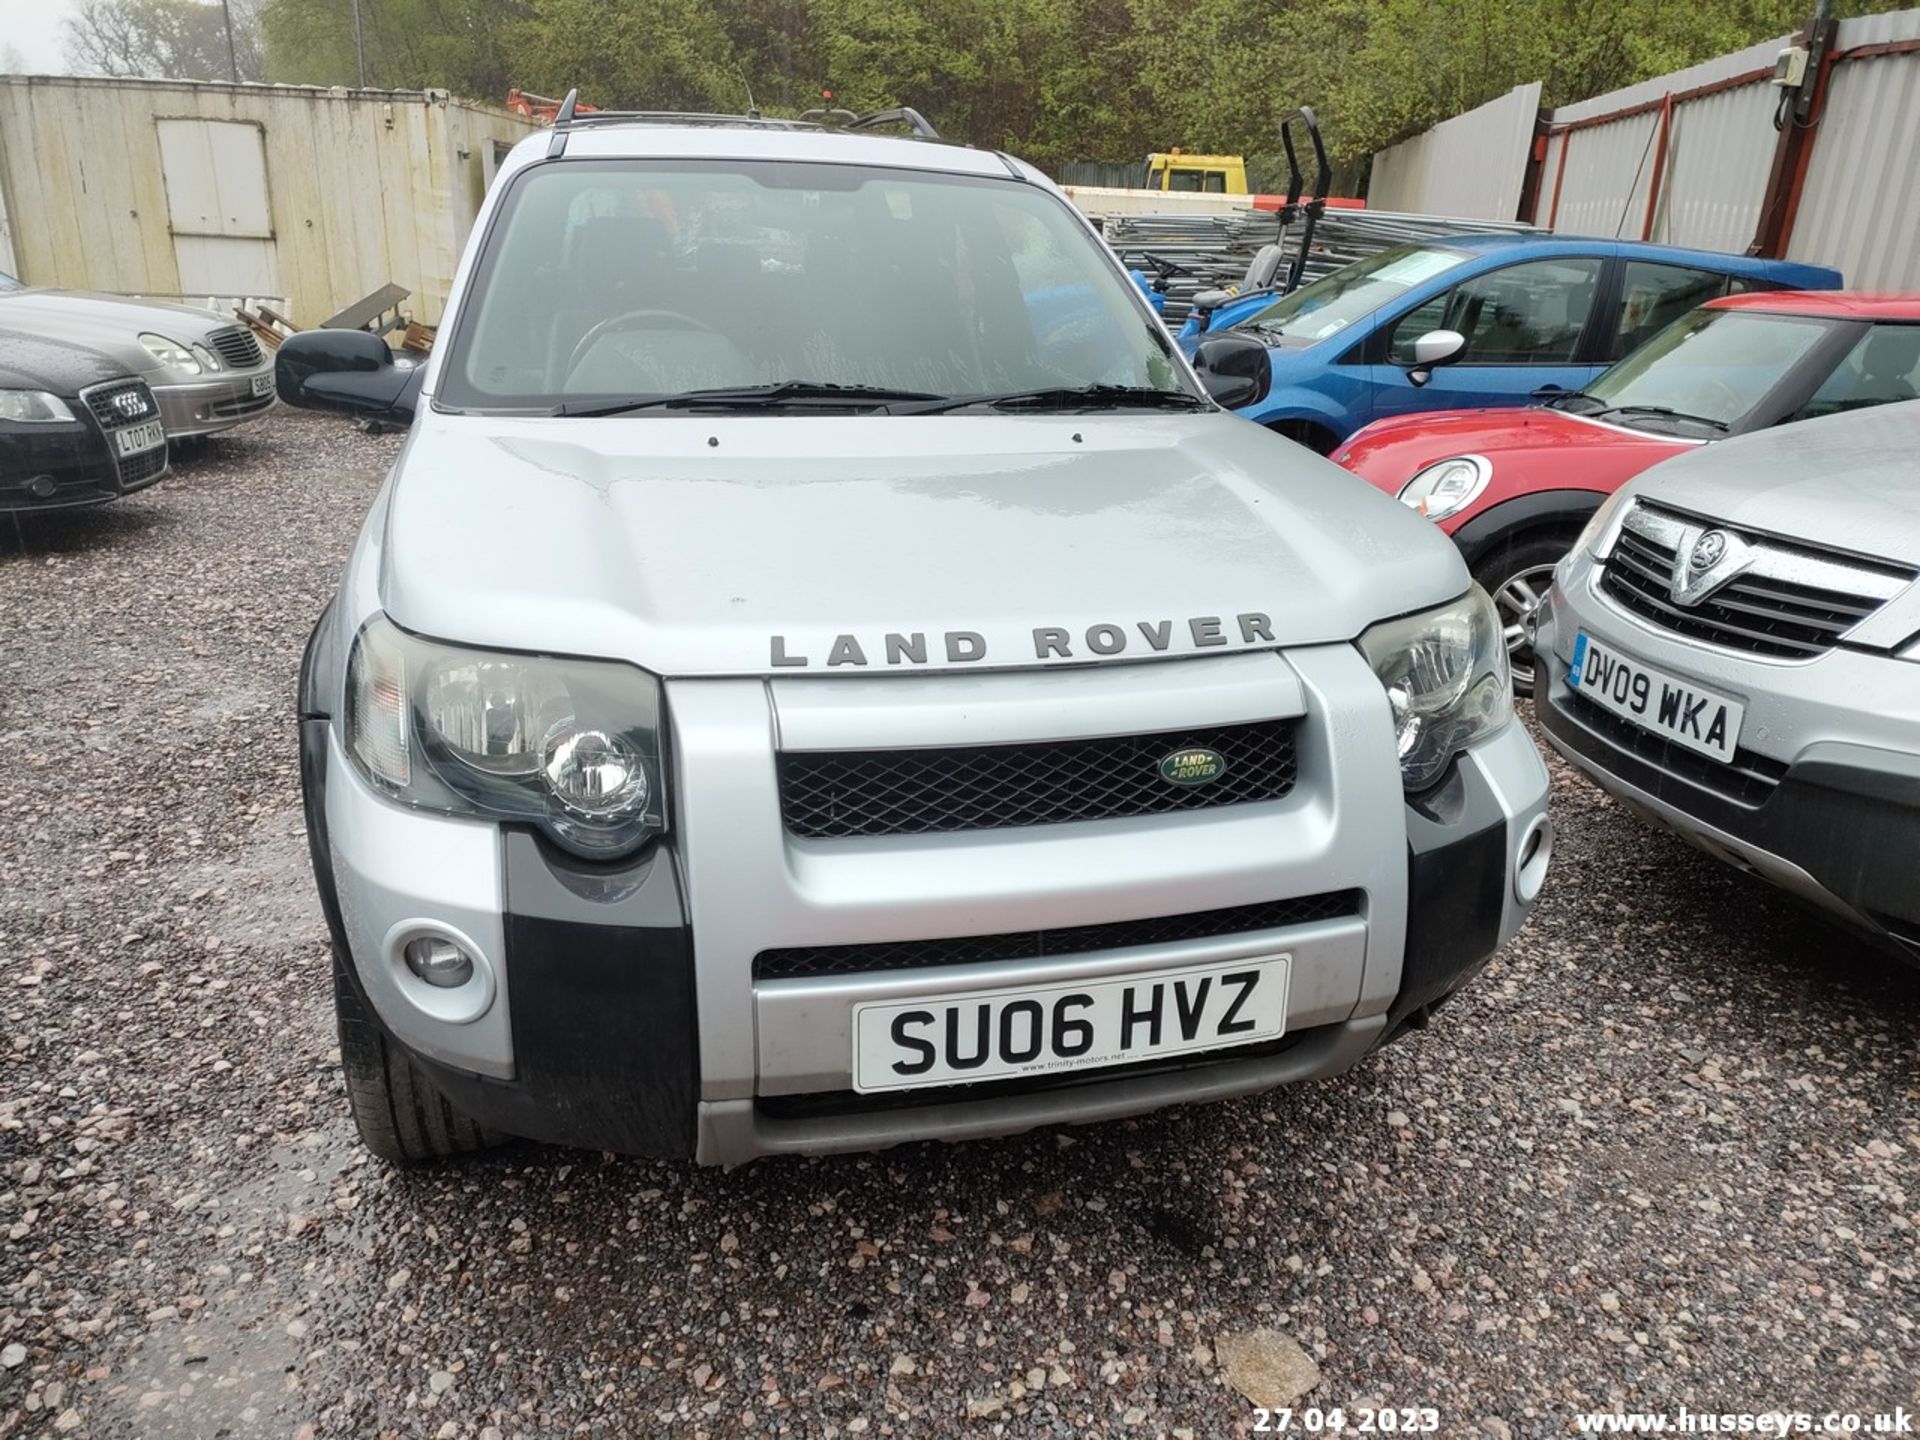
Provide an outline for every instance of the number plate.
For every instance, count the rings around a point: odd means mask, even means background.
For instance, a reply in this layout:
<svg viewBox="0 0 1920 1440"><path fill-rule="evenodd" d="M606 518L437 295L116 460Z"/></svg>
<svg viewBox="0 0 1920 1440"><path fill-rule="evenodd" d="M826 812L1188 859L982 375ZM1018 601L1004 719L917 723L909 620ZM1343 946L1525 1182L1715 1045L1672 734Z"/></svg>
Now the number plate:
<svg viewBox="0 0 1920 1440"><path fill-rule="evenodd" d="M1283 954L1209 966L1149 972L1075 984L1034 985L958 996L858 1004L853 1010L853 1086L860 1094L1062 1072L1268 1041L1284 1034L1290 955Z"/></svg>
<svg viewBox="0 0 1920 1440"><path fill-rule="evenodd" d="M251 378L251 392L254 397L261 397L274 393L274 374L270 371Z"/></svg>
<svg viewBox="0 0 1920 1440"><path fill-rule="evenodd" d="M1744 715L1743 703L1668 674L1579 632L1576 636L1568 678L1570 687L1607 709L1670 741L1724 763L1733 759Z"/></svg>
<svg viewBox="0 0 1920 1440"><path fill-rule="evenodd" d="M150 421L114 432L118 454L122 457L132 456L160 446L165 442L164 426L158 421Z"/></svg>

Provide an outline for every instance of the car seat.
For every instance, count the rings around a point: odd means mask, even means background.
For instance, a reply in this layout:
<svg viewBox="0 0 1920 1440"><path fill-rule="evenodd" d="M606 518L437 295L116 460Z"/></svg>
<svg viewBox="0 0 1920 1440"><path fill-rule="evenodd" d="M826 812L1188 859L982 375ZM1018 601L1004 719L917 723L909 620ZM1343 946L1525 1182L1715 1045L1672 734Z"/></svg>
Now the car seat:
<svg viewBox="0 0 1920 1440"><path fill-rule="evenodd" d="M604 320L636 310L684 308L686 289L671 272L670 248L665 224L653 215L614 215L589 218L571 235L566 275L571 281L572 294L556 309L550 323L547 362L549 384L556 390L569 388L567 370L575 347L592 326Z"/></svg>
<svg viewBox="0 0 1920 1440"><path fill-rule="evenodd" d="M1861 380L1857 405L1892 403L1920 398L1914 382L1920 373L1920 325L1881 325L1874 329L1861 349Z"/></svg>

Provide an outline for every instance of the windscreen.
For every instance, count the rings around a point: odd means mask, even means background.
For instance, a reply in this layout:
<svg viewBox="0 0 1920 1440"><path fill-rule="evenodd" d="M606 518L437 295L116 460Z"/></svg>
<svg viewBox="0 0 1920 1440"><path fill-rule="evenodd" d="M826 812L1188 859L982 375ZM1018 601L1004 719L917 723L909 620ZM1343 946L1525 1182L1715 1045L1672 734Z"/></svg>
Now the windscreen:
<svg viewBox="0 0 1920 1440"><path fill-rule="evenodd" d="M1366 317L1411 288L1456 267L1467 257L1461 252L1443 248L1399 246L1358 261L1296 290L1233 326L1307 340L1323 339Z"/></svg>
<svg viewBox="0 0 1920 1440"><path fill-rule="evenodd" d="M793 383L890 389L941 397L983 396L1053 387L1112 385L1193 394L1166 338L1097 241L1059 198L1028 183L820 163L581 161L534 166L516 179L487 238L439 386L439 402L462 409L577 409L597 401Z"/></svg>
<svg viewBox="0 0 1920 1440"><path fill-rule="evenodd" d="M1728 430L1747 415L1830 330L1829 322L1806 317L1702 308L1682 317L1588 385L1585 395L1618 418L1635 422L1641 415L1656 420L1665 412L1668 420L1695 421L1715 430Z"/></svg>

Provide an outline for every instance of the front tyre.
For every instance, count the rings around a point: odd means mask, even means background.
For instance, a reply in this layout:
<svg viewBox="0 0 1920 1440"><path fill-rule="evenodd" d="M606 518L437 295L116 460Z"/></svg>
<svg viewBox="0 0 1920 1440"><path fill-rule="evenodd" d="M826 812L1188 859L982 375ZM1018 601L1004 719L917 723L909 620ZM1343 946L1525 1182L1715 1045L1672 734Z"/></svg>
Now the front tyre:
<svg viewBox="0 0 1920 1440"><path fill-rule="evenodd" d="M1529 697L1534 691L1535 659L1525 634L1525 622L1543 601L1552 582L1554 568L1571 547L1573 539L1563 534L1529 536L1501 546L1474 568L1474 578L1492 597L1504 632L1516 695Z"/></svg>
<svg viewBox="0 0 1920 1440"><path fill-rule="evenodd" d="M502 1143L506 1137L485 1129L453 1109L421 1069L386 1037L359 992L349 971L349 961L337 948L333 951L335 1011L349 1107L363 1144L378 1157L399 1165L451 1158Z"/></svg>

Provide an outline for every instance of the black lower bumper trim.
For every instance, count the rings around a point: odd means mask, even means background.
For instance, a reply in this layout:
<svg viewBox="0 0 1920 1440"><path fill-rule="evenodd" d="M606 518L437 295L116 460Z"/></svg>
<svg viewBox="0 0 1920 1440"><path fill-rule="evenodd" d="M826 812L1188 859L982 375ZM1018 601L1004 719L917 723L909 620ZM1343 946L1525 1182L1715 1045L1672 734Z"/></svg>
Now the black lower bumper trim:
<svg viewBox="0 0 1920 1440"><path fill-rule="evenodd" d="M1389 1034L1451 994L1479 971L1497 948L1507 892L1510 824L1499 798L1476 764L1457 763L1442 784L1407 805L1409 868L1406 946L1400 991L1389 1012Z"/></svg>
<svg viewBox="0 0 1920 1440"><path fill-rule="evenodd" d="M1666 766L1642 747L1626 748L1583 720L1567 691L1565 665L1551 655L1544 657L1545 685L1537 692L1536 715L1554 741L1607 776L1708 827L1796 866L1857 913L1863 924L1912 953L1911 935L1920 935L1920 888L1912 883L1912 858L1920 843L1920 755L1836 742L1817 742L1804 748L1757 804L1743 804L1689 776L1694 757Z"/></svg>

